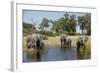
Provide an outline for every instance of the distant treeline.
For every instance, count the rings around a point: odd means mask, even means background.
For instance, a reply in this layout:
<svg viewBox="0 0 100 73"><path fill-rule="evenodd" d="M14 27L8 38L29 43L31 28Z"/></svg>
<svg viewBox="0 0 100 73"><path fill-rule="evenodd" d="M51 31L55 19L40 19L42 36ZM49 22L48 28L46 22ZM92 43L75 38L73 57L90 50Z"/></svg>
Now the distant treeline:
<svg viewBox="0 0 100 73"><path fill-rule="evenodd" d="M33 23L27 23L23 22L23 33L25 36L33 33L37 33L44 34L48 36L59 36L60 34L73 35L91 35L91 14L89 13L84 14L86 15L80 16L75 16L73 13L72 15L68 13L65 13L62 17L56 20L50 20L45 17L46 18L43 18L40 24L37 24L38 25L40 26L37 28L36 27L36 22L35 24L32 20ZM76 30L77 29L76 26L79 26L82 32L83 33L77 33Z"/></svg>

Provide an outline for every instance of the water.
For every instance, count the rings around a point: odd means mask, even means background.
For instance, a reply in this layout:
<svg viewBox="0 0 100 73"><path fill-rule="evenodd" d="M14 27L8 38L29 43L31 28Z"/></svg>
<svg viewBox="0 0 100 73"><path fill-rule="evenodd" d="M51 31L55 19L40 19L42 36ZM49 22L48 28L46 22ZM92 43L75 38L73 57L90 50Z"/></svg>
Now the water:
<svg viewBox="0 0 100 73"><path fill-rule="evenodd" d="M33 57L33 54L32 56L31 54L32 57L28 58L27 55L27 53L25 52L23 52L23 62L31 62L44 61L57 61L70 60L77 60L77 53L75 48L61 48L60 46L56 45L55 46L51 46L43 50L42 51L40 56L37 60L37 57Z"/></svg>

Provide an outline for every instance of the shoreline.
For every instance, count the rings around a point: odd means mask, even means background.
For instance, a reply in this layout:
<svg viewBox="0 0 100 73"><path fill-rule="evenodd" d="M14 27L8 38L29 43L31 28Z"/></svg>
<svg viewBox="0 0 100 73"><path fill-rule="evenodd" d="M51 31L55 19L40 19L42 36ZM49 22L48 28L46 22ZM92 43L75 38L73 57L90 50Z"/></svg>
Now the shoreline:
<svg viewBox="0 0 100 73"><path fill-rule="evenodd" d="M44 43L45 47L56 45L60 45L59 46L61 45L60 40L60 36L55 36L57 37L48 37L48 40L44 40ZM79 37L86 37L84 36L67 36L68 39L69 37L72 41L72 49L74 47L75 49L76 45L76 42ZM24 37L23 40L23 51L25 51L27 49L26 44L26 37ZM86 44L88 44L91 48L91 36L85 36L88 37L88 40Z"/></svg>

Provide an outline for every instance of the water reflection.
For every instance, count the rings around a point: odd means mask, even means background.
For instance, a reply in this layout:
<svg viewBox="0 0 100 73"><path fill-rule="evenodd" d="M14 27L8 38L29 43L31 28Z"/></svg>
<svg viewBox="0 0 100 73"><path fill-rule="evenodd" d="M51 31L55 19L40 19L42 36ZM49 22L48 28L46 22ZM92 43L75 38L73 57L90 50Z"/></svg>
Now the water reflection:
<svg viewBox="0 0 100 73"><path fill-rule="evenodd" d="M68 60L76 60L77 59L77 55L76 50L75 48L61 48L60 46L56 45L54 46L50 46L47 48L40 50L41 49L36 50L38 49L33 49L35 50L28 53L28 54L25 52L23 52L23 62L31 62L44 61L55 61Z"/></svg>

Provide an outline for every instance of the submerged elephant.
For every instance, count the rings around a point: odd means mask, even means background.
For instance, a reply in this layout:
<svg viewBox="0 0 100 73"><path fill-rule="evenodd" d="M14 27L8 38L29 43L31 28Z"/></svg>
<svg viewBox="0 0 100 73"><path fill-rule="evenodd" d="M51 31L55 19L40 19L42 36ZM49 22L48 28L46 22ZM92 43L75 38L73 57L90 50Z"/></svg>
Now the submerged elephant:
<svg viewBox="0 0 100 73"><path fill-rule="evenodd" d="M61 47L65 45L66 46L69 48L71 47L71 42L73 41L69 38L65 38L67 37L64 35L60 37L61 43Z"/></svg>
<svg viewBox="0 0 100 73"><path fill-rule="evenodd" d="M72 48L71 47L72 40L69 38L66 39L66 44L68 48Z"/></svg>
<svg viewBox="0 0 100 73"><path fill-rule="evenodd" d="M27 38L27 47L30 48L40 48L40 49L44 47L44 44L45 36L40 34L31 34L33 35L29 35Z"/></svg>
<svg viewBox="0 0 100 73"><path fill-rule="evenodd" d="M84 37L84 38L80 37L77 39L76 45L77 45L77 55L80 60L80 50L82 48L83 49L83 54L85 54L86 49L85 49L86 47L85 47L86 45L85 44L88 41L88 37ZM82 47L83 47L83 48Z"/></svg>

